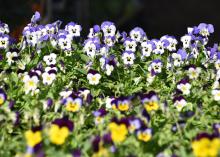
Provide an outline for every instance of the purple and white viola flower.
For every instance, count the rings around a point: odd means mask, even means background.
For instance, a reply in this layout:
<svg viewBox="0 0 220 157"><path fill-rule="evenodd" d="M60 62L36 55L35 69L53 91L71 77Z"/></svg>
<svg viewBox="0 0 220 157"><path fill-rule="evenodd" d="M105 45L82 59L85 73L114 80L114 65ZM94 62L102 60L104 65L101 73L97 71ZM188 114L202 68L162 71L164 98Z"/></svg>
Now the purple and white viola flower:
<svg viewBox="0 0 220 157"><path fill-rule="evenodd" d="M131 30L129 34L132 40L136 41L137 42L141 42L146 35L146 34L143 29L139 27L135 27L135 28Z"/></svg>
<svg viewBox="0 0 220 157"><path fill-rule="evenodd" d="M198 58L199 54L199 51L196 44L192 44L190 50L191 50L190 57L195 58L195 59ZM204 51L205 51L205 50L204 49Z"/></svg>
<svg viewBox="0 0 220 157"><path fill-rule="evenodd" d="M182 79L182 80L178 82L177 87L177 89L181 91L183 94L184 95L189 95L190 93L191 85L187 79Z"/></svg>
<svg viewBox="0 0 220 157"><path fill-rule="evenodd" d="M89 84L94 85L95 85L99 84L101 77L101 76L97 71L90 69L92 70L89 70L87 75L87 79L89 82Z"/></svg>
<svg viewBox="0 0 220 157"><path fill-rule="evenodd" d="M82 106L83 103L82 98L74 96L70 96L62 100L62 104L64 105L66 110L72 112L78 112Z"/></svg>
<svg viewBox="0 0 220 157"><path fill-rule="evenodd" d="M131 38L127 38L124 42L123 44L125 48L125 51L130 51L135 52L136 50L137 44L134 39L133 41Z"/></svg>
<svg viewBox="0 0 220 157"><path fill-rule="evenodd" d="M101 25L101 29L103 32L105 37L106 36L113 36L111 37L115 36L116 32L116 27L114 23L109 21L106 21L102 23Z"/></svg>
<svg viewBox="0 0 220 157"><path fill-rule="evenodd" d="M115 43L115 36L105 36L104 39L105 46L106 44L108 47L112 47Z"/></svg>
<svg viewBox="0 0 220 157"><path fill-rule="evenodd" d="M91 27L89 33L87 37L89 38L93 38L98 36L100 33L101 28L100 27L99 25L94 25L92 29Z"/></svg>
<svg viewBox="0 0 220 157"><path fill-rule="evenodd" d="M161 73L163 64L161 60L160 59L156 59L154 60L150 63L150 64L148 68L148 71L152 73L153 75Z"/></svg>
<svg viewBox="0 0 220 157"><path fill-rule="evenodd" d="M160 38L162 39L159 40L166 42L166 49L167 49L172 52L172 51L176 51L176 46L178 42L177 41L174 37L166 35Z"/></svg>
<svg viewBox="0 0 220 157"><path fill-rule="evenodd" d="M192 39L192 36L188 35L185 35L181 37L181 41L183 44L183 48L186 48L184 49L189 48L190 48Z"/></svg>
<svg viewBox="0 0 220 157"><path fill-rule="evenodd" d="M63 50L71 50L72 48L71 44L72 42L71 38L66 34L61 34L63 35L59 35L58 38L58 46Z"/></svg>
<svg viewBox="0 0 220 157"><path fill-rule="evenodd" d="M133 118L129 118L129 127L128 128L131 133L132 133L137 130L141 128L143 122L142 122L140 118L139 118L131 117Z"/></svg>
<svg viewBox="0 0 220 157"><path fill-rule="evenodd" d="M94 58L98 52L100 48L100 42L98 38L93 38L85 40L83 50L87 55L88 56L92 58Z"/></svg>
<svg viewBox="0 0 220 157"><path fill-rule="evenodd" d="M141 45L142 58L145 57L149 57L151 54L155 46L155 44L153 42L149 41L144 41L146 42L142 42Z"/></svg>
<svg viewBox="0 0 220 157"><path fill-rule="evenodd" d="M180 49L176 52L178 53L173 53L172 56L173 61L173 65L179 67L187 57L187 54L185 50L181 49Z"/></svg>
<svg viewBox="0 0 220 157"><path fill-rule="evenodd" d="M79 25L73 22L68 23L65 27L65 30L73 37L80 37L80 32L82 31L82 27Z"/></svg>
<svg viewBox="0 0 220 157"><path fill-rule="evenodd" d="M116 65L117 64L114 58L115 57L110 57L112 58L108 58L106 61L105 67L106 71L106 73L109 77L110 76Z"/></svg>
<svg viewBox="0 0 220 157"><path fill-rule="evenodd" d="M135 58L135 54L131 51L124 51L122 55L122 59L124 64L130 66L128 65L133 65L134 63Z"/></svg>
<svg viewBox="0 0 220 157"><path fill-rule="evenodd" d="M6 34L0 34L0 49L7 49L9 45L9 36Z"/></svg>
<svg viewBox="0 0 220 157"><path fill-rule="evenodd" d="M0 21L0 34L8 34L10 32L8 24L4 23Z"/></svg>
<svg viewBox="0 0 220 157"><path fill-rule="evenodd" d="M164 42L161 41L156 39L152 39L154 40L150 40L154 43L155 46L153 50L153 53L156 54L163 54L164 52Z"/></svg>
<svg viewBox="0 0 220 157"><path fill-rule="evenodd" d="M57 56L55 53L52 53L43 57L44 62L48 65L55 65L56 64L56 60Z"/></svg>
<svg viewBox="0 0 220 157"><path fill-rule="evenodd" d="M107 112L104 108L100 108L99 110L93 112L93 114L95 118L95 120L94 120L96 125L101 124L104 122L104 117L107 113Z"/></svg>
<svg viewBox="0 0 220 157"><path fill-rule="evenodd" d="M178 96L173 99L174 105L179 112L183 110L182 109L186 106L187 106L187 102L183 96Z"/></svg>
<svg viewBox="0 0 220 157"><path fill-rule="evenodd" d="M33 24L35 24L40 21L41 17L40 13L39 13L37 10L33 16L32 15L31 22Z"/></svg>

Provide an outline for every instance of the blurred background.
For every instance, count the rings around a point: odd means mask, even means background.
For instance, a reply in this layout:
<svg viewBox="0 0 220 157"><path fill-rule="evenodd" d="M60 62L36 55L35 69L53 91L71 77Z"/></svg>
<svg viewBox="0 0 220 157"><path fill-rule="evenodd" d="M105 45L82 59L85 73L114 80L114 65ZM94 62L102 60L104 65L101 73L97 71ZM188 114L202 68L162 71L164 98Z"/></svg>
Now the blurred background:
<svg viewBox="0 0 220 157"><path fill-rule="evenodd" d="M158 38L163 35L169 34L179 37L183 35L187 32L187 27L197 25L202 22L214 24L215 32L211 38L211 42L220 40L219 36L220 30L220 11L218 3L219 0L143 0L0 0L0 20L9 24L12 36L17 37L20 35L23 28L26 24L30 22L31 17L36 10L40 12L43 18L42 21L43 24L59 20L63 21L63 26L69 22L73 21L83 26L83 35L86 35L91 27L95 24L101 24L102 21L109 20L114 22L121 31L130 31L134 26L139 26L143 28L149 38Z"/></svg>

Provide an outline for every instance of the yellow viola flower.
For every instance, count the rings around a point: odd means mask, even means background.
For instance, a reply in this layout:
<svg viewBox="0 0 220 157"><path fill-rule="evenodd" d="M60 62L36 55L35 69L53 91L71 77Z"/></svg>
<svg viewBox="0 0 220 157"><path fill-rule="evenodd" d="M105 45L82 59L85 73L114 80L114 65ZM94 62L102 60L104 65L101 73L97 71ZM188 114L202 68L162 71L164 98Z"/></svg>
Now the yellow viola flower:
<svg viewBox="0 0 220 157"><path fill-rule="evenodd" d="M110 155L109 151L106 149L102 147L100 149L99 147L99 151L93 154L92 157L109 157Z"/></svg>
<svg viewBox="0 0 220 157"><path fill-rule="evenodd" d="M148 111L153 111L154 110L155 111L159 109L159 107L158 102L148 102L144 104L145 109Z"/></svg>
<svg viewBox="0 0 220 157"><path fill-rule="evenodd" d="M64 127L60 127L57 125L53 124L50 129L49 131L49 135L50 141L54 144L58 145L62 145L65 141L69 134L69 129L67 127L63 126Z"/></svg>
<svg viewBox="0 0 220 157"><path fill-rule="evenodd" d="M79 110L81 107L82 103L82 99L81 98L77 98L73 99L72 97L68 97L66 100L65 104L66 108L66 110L71 112L75 112L79 111Z"/></svg>
<svg viewBox="0 0 220 157"><path fill-rule="evenodd" d="M152 130L148 128L148 129L143 130L145 131L138 131L137 134L137 138L142 141L147 142L151 139L152 135Z"/></svg>
<svg viewBox="0 0 220 157"><path fill-rule="evenodd" d="M32 132L34 131L31 130L29 130L25 132L25 136L27 143L28 146L33 147L38 144L42 141L42 138L41 131Z"/></svg>
<svg viewBox="0 0 220 157"><path fill-rule="evenodd" d="M126 134L127 136L128 132L127 128L125 124L116 124L115 122L111 122L109 125L110 133L111 131L111 136L112 140L116 143L119 143L125 140L126 138Z"/></svg>
<svg viewBox="0 0 220 157"><path fill-rule="evenodd" d="M219 150L220 152L220 139L218 138L211 139L204 137L206 138L203 138L199 140L193 141L192 144L193 152L196 157L217 157L218 155Z"/></svg>

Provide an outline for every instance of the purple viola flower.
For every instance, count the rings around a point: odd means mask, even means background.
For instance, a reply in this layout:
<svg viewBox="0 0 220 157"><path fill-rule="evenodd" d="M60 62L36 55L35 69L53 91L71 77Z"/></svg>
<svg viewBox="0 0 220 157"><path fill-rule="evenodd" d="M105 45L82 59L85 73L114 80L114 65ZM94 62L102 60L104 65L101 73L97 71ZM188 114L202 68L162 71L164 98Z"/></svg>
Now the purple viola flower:
<svg viewBox="0 0 220 157"><path fill-rule="evenodd" d="M34 15L33 15L31 19L31 23L35 24L40 21L41 16L39 12L37 10Z"/></svg>
<svg viewBox="0 0 220 157"><path fill-rule="evenodd" d="M143 29L139 27L135 27L135 28L131 30L129 34L130 34L131 39L132 39L137 42L141 42L142 41L145 36L146 38L146 34Z"/></svg>
<svg viewBox="0 0 220 157"><path fill-rule="evenodd" d="M97 38L91 38L86 40L85 39L84 44L83 51L89 56L92 58L94 58L99 50L100 48L100 40Z"/></svg>
<svg viewBox="0 0 220 157"><path fill-rule="evenodd" d="M109 21L106 21L102 23L101 26L101 27L102 32L103 30L104 36L114 36L116 33L116 27L114 23Z"/></svg>
<svg viewBox="0 0 220 157"><path fill-rule="evenodd" d="M110 47L114 46L115 42L115 36L105 36L104 39L104 43L109 47Z"/></svg>
<svg viewBox="0 0 220 157"><path fill-rule="evenodd" d="M150 40L154 43L155 46L153 50L153 53L158 54L163 54L164 53L165 43L160 40L156 39L152 39L154 40Z"/></svg>
<svg viewBox="0 0 220 157"><path fill-rule="evenodd" d="M187 54L185 50L181 49L180 49L177 51L178 52L176 53L180 55L182 60L185 60L187 58Z"/></svg>
<svg viewBox="0 0 220 157"><path fill-rule="evenodd" d="M148 71L152 73L151 74L155 75L161 73L162 72L162 68L163 64L161 60L160 59L156 59L151 62L149 68L148 66Z"/></svg>
<svg viewBox="0 0 220 157"><path fill-rule="evenodd" d="M129 127L128 128L130 132L133 132L141 128L143 122L140 118L132 117L130 118L129 119Z"/></svg>
<svg viewBox="0 0 220 157"><path fill-rule="evenodd" d="M74 126L73 122L68 119L68 117L64 117L60 119L56 119L51 123L54 124L60 127L60 128L65 127L66 127L70 130L68 131L73 131L74 127Z"/></svg>
<svg viewBox="0 0 220 157"><path fill-rule="evenodd" d="M73 157L81 157L82 155L81 150L79 149L75 149L74 151L73 149L72 156Z"/></svg>
<svg viewBox="0 0 220 157"><path fill-rule="evenodd" d="M149 57L150 56L152 52L155 47L155 46L154 42L150 41L144 41L146 42L142 42L141 45L142 58L145 57Z"/></svg>
<svg viewBox="0 0 220 157"><path fill-rule="evenodd" d="M197 26L200 35L204 36L208 36L212 33L214 32L214 28L212 24L208 24L203 23L199 24L198 28Z"/></svg>
<svg viewBox="0 0 220 157"><path fill-rule="evenodd" d="M94 122L95 120L95 124L98 124L103 123L104 119L103 118L107 113L107 112L104 108L100 108L99 110L93 112L93 114L95 118Z"/></svg>

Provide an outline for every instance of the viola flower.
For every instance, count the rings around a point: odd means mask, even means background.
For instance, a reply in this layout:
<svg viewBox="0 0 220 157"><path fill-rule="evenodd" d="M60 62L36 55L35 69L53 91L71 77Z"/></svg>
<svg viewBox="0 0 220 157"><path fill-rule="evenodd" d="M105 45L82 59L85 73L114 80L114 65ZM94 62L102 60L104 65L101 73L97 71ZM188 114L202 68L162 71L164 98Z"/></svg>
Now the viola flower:
<svg viewBox="0 0 220 157"><path fill-rule="evenodd" d="M47 85L51 85L56 78L56 73L55 73L51 70L47 72L44 72L42 75L43 80L43 84Z"/></svg>
<svg viewBox="0 0 220 157"><path fill-rule="evenodd" d="M87 79L89 82L89 84L94 85L95 85L99 84L101 77L101 76L97 71L93 70L89 70L87 75Z"/></svg>
<svg viewBox="0 0 220 157"><path fill-rule="evenodd" d="M28 146L33 148L34 147L42 141L42 138L41 127L34 127L36 128L32 128L32 129L25 132L25 136L27 143Z"/></svg>
<svg viewBox="0 0 220 157"><path fill-rule="evenodd" d="M78 112L80 109L82 105L82 99L83 98L70 96L68 97L67 98L63 100L63 103L67 111L74 112Z"/></svg>
<svg viewBox="0 0 220 157"><path fill-rule="evenodd" d="M120 120L113 120L108 126L109 129L111 134L111 137L114 143L120 143L124 141L125 140L128 133L127 125L126 122L127 122L126 119L122 119Z"/></svg>
<svg viewBox="0 0 220 157"><path fill-rule="evenodd" d="M78 92L78 94L83 100L84 104L90 104L92 100L92 98L93 98L89 89L84 88L80 88Z"/></svg>
<svg viewBox="0 0 220 157"><path fill-rule="evenodd" d="M9 45L9 36L5 34L0 34L0 49L7 49Z"/></svg>
<svg viewBox="0 0 220 157"><path fill-rule="evenodd" d="M100 47L100 45L98 39L94 38L89 39L85 40L83 50L87 55L87 56L91 56L89 57L94 58Z"/></svg>
<svg viewBox="0 0 220 157"><path fill-rule="evenodd" d="M159 109L159 98L155 92L154 91L150 91L149 93L141 95L141 103L145 106L143 107L147 110L146 111L150 112L151 111L155 111Z"/></svg>
<svg viewBox="0 0 220 157"><path fill-rule="evenodd" d="M39 21L40 21L41 16L39 12L37 10L34 15L33 15L31 19L31 23L35 24Z"/></svg>
<svg viewBox="0 0 220 157"><path fill-rule="evenodd" d="M0 106L2 106L7 99L7 96L3 89L0 88Z"/></svg>
<svg viewBox="0 0 220 157"><path fill-rule="evenodd" d="M114 56L110 56L112 57L106 59L105 61L105 65L106 73L109 77L110 76L112 72L113 71L115 66L116 66L117 63Z"/></svg>
<svg viewBox="0 0 220 157"><path fill-rule="evenodd" d="M113 36L114 37L110 36L106 36L105 38L104 36L104 40L105 46L106 44L109 48L110 47L114 46L115 42L115 37Z"/></svg>
<svg viewBox="0 0 220 157"><path fill-rule="evenodd" d="M114 36L116 33L116 28L114 23L107 21L106 21L102 23L101 25L101 29L103 32L105 37L106 36Z"/></svg>
<svg viewBox="0 0 220 157"><path fill-rule="evenodd" d="M140 118L139 118L131 117L133 118L129 118L129 127L128 128L131 133L141 128L143 122L142 122Z"/></svg>
<svg viewBox="0 0 220 157"><path fill-rule="evenodd" d="M129 66L134 64L135 54L133 52L129 51L124 51L122 55L122 59L124 64Z"/></svg>
<svg viewBox="0 0 220 157"><path fill-rule="evenodd" d="M209 157L217 157L220 149L220 139L217 137L210 135L206 133L200 133L202 134L198 134L196 138L192 141L192 146L193 152L196 157L202 157L200 156Z"/></svg>
<svg viewBox="0 0 220 157"><path fill-rule="evenodd" d="M11 31L9 31L9 28L8 24L4 23L0 21L0 34L7 34Z"/></svg>
<svg viewBox="0 0 220 157"><path fill-rule="evenodd" d="M153 53L158 54L163 54L164 52L164 46L165 46L163 42L159 40L155 39L152 39L154 40L150 40L155 44L154 50L153 48Z"/></svg>
<svg viewBox="0 0 220 157"><path fill-rule="evenodd" d="M123 44L125 48L125 51L128 51L135 52L136 50L137 45L135 41L129 38L127 38L124 42Z"/></svg>
<svg viewBox="0 0 220 157"><path fill-rule="evenodd" d="M65 99L66 98L70 96L73 92L72 90L64 90L63 92L62 90L59 94L61 97Z"/></svg>
<svg viewBox="0 0 220 157"><path fill-rule="evenodd" d="M214 32L214 28L212 24L208 24L203 23L199 24L199 26L197 28L199 32L199 34L206 37L210 35L210 33L213 33Z"/></svg>
<svg viewBox="0 0 220 157"><path fill-rule="evenodd" d="M184 49L189 48L190 48L191 44L192 38L190 35L186 35L181 37L181 41L183 44L183 48L186 48Z"/></svg>
<svg viewBox="0 0 220 157"><path fill-rule="evenodd" d="M68 23L65 27L65 30L73 37L79 37L80 35L81 30L82 30L81 26L73 22Z"/></svg>
<svg viewBox="0 0 220 157"><path fill-rule="evenodd" d="M48 99L44 101L43 106L44 111L45 111L50 108L53 104L54 103L52 99L50 98L46 98Z"/></svg>
<svg viewBox="0 0 220 157"><path fill-rule="evenodd" d="M183 96L178 96L173 99L174 105L177 109L179 112L183 110L181 109L184 108L187 104L187 102Z"/></svg>
<svg viewBox="0 0 220 157"><path fill-rule="evenodd" d="M61 145L65 142L71 131L73 131L73 126L74 128L73 122L67 119L68 118L63 118L61 119L56 119L52 124L49 130L49 138L51 142L52 143L56 145Z"/></svg>
<svg viewBox="0 0 220 157"><path fill-rule="evenodd" d="M218 89L213 89L212 92L213 97L215 101L219 101L220 99L220 90Z"/></svg>
<svg viewBox="0 0 220 157"><path fill-rule="evenodd" d="M50 55L47 55L43 57L43 59L47 65L55 65L56 64L56 60L57 56L55 53L51 53Z"/></svg>
<svg viewBox="0 0 220 157"><path fill-rule="evenodd" d="M125 97L121 97L117 99L117 101L116 106L119 111L128 111L130 107L131 103L129 99L130 98Z"/></svg>
<svg viewBox="0 0 220 157"><path fill-rule="evenodd" d="M146 35L146 34L143 29L139 27L135 27L135 28L131 30L129 34L132 40L135 40L137 42L141 42Z"/></svg>
<svg viewBox="0 0 220 157"><path fill-rule="evenodd" d="M148 128L144 127L146 128L139 129L137 132L137 138L142 141L147 142L152 138L152 129Z"/></svg>
<svg viewBox="0 0 220 157"><path fill-rule="evenodd" d="M214 134L218 136L219 138L220 136L220 123L217 123L213 124L213 126Z"/></svg>
<svg viewBox="0 0 220 157"><path fill-rule="evenodd" d="M63 50L71 50L72 48L71 44L72 42L70 36L69 38L67 33L65 33L63 34L58 36L58 46Z"/></svg>
<svg viewBox="0 0 220 157"><path fill-rule="evenodd" d="M100 33L101 28L100 27L99 25L94 25L93 28L90 28L89 33L87 37L89 38L93 38L98 36Z"/></svg>
<svg viewBox="0 0 220 157"><path fill-rule="evenodd" d="M12 63L14 63L14 58L18 57L18 56L17 52L7 52L6 55L7 61L10 66Z"/></svg>
<svg viewBox="0 0 220 157"><path fill-rule="evenodd" d="M149 68L148 66L148 71L152 73L153 75L161 73L163 64L162 65L162 61L160 59L156 59L151 62Z"/></svg>
<svg viewBox="0 0 220 157"><path fill-rule="evenodd" d="M187 58L187 54L185 50L180 49L176 52L178 53L173 53L172 56L173 61L173 65L179 67L182 63L183 65L183 61Z"/></svg>
<svg viewBox="0 0 220 157"><path fill-rule="evenodd" d="M149 57L151 54L154 48L154 43L150 41L144 41L146 42L142 42L141 45L142 58L145 57Z"/></svg>
<svg viewBox="0 0 220 157"><path fill-rule="evenodd" d="M191 66L189 67L187 72L190 79L197 79L199 75L201 72L201 68L199 67Z"/></svg>
<svg viewBox="0 0 220 157"><path fill-rule="evenodd" d="M37 85L39 81L38 77L37 76L37 75L32 76L26 75L23 77L24 87L25 94L28 94L30 92L34 93L37 89Z"/></svg>
<svg viewBox="0 0 220 157"><path fill-rule="evenodd" d="M163 41L167 41L168 45L167 43L166 48L167 49L172 52L172 51L176 51L176 46L178 42L177 41L174 37L166 35L160 38L162 39L159 40Z"/></svg>
<svg viewBox="0 0 220 157"><path fill-rule="evenodd" d="M178 82L177 87L177 89L181 91L183 94L184 95L189 95L190 93L191 85L188 81L187 79L182 79L182 80Z"/></svg>
<svg viewBox="0 0 220 157"><path fill-rule="evenodd" d="M100 108L99 110L93 112L93 114L95 118L95 123L96 125L101 124L104 122L103 116L104 117L107 113L107 112L104 108Z"/></svg>

